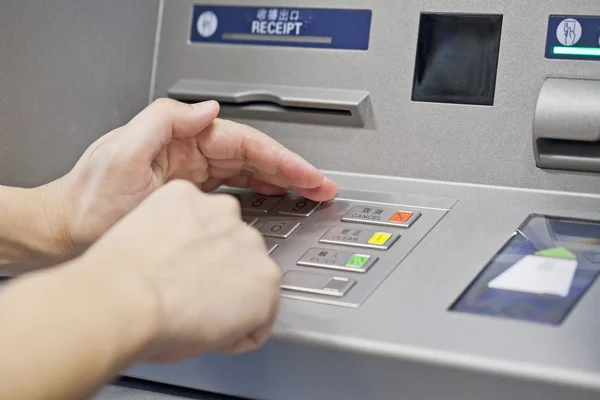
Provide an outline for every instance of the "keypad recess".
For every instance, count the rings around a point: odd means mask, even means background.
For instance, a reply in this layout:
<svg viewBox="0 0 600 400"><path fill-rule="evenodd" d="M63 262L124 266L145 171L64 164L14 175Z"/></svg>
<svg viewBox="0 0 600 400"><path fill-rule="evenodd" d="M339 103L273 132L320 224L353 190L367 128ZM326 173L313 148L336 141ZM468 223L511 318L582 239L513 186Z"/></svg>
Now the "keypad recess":
<svg viewBox="0 0 600 400"><path fill-rule="evenodd" d="M444 199L341 190L337 198L321 204L290 193L282 196L266 196L247 190L224 188L216 192L232 194L240 201L243 222L257 230L263 235L269 253L282 269L281 297L356 308L360 306L402 261L445 215L451 206L439 207Z"/></svg>

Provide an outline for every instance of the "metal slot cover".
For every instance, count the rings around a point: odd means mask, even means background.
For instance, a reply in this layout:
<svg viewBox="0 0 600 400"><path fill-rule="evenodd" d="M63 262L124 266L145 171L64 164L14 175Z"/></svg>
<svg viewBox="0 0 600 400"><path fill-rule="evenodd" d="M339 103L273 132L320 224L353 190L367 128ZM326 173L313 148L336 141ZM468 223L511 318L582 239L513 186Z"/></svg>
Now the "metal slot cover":
<svg viewBox="0 0 600 400"><path fill-rule="evenodd" d="M368 92L362 91L299 87L268 85L182 79L169 89L168 96L181 102L198 102L206 100L215 100L219 102L224 116L278 121L283 122L318 123L322 124L363 127L367 125L370 105Z"/></svg>
<svg viewBox="0 0 600 400"><path fill-rule="evenodd" d="M600 172L600 112L600 81L596 80L562 79L548 78L541 89L536 108L533 127L534 157L539 168L557 169L590 172Z"/></svg>

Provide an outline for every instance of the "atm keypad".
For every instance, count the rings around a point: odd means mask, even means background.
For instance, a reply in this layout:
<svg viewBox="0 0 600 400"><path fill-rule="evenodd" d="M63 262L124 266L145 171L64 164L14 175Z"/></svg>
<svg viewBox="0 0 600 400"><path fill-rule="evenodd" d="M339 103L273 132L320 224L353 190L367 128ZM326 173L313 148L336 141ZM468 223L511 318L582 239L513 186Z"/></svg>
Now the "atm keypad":
<svg viewBox="0 0 600 400"><path fill-rule="evenodd" d="M329 229L318 241L321 243L368 248L386 250L390 248L399 237L399 234L388 232L369 229L358 229L339 226L336 226Z"/></svg>
<svg viewBox="0 0 600 400"><path fill-rule="evenodd" d="M234 189L231 193L240 201L243 222L259 231L265 239L268 254L276 260L282 271L281 293L283 297L355 307L361 304L378 286L447 211L428 208L422 205L400 206L389 202L384 203L357 200L335 199L326 203L315 202L291 193L280 196L267 196L248 191ZM399 195L397 204L408 204Z"/></svg>
<svg viewBox="0 0 600 400"><path fill-rule="evenodd" d="M393 207L379 207L358 205L351 208L341 219L342 222L351 222L367 224L384 226L408 228L421 216L421 212L410 211L406 209Z"/></svg>

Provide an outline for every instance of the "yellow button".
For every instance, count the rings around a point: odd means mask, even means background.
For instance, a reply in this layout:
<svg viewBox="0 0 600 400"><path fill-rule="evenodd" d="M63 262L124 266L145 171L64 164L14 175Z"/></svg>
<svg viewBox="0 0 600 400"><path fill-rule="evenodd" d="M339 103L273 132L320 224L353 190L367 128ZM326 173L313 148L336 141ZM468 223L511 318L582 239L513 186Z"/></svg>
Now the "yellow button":
<svg viewBox="0 0 600 400"><path fill-rule="evenodd" d="M376 232L368 241L368 243L371 244L382 245L386 243L392 236L392 234L386 233Z"/></svg>

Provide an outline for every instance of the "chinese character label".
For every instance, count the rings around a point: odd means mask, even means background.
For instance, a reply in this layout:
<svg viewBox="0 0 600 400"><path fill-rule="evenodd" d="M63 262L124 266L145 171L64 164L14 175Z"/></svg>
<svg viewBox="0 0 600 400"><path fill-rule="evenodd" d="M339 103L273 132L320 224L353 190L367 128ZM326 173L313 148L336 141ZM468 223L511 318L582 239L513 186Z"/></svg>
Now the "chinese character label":
<svg viewBox="0 0 600 400"><path fill-rule="evenodd" d="M257 13L257 19L261 21L262 21L266 20L267 16L267 10L265 9L259 9Z"/></svg>
<svg viewBox="0 0 600 400"><path fill-rule="evenodd" d="M279 20L284 22L288 21L289 17L289 10L285 9L280 9L279 14Z"/></svg>

